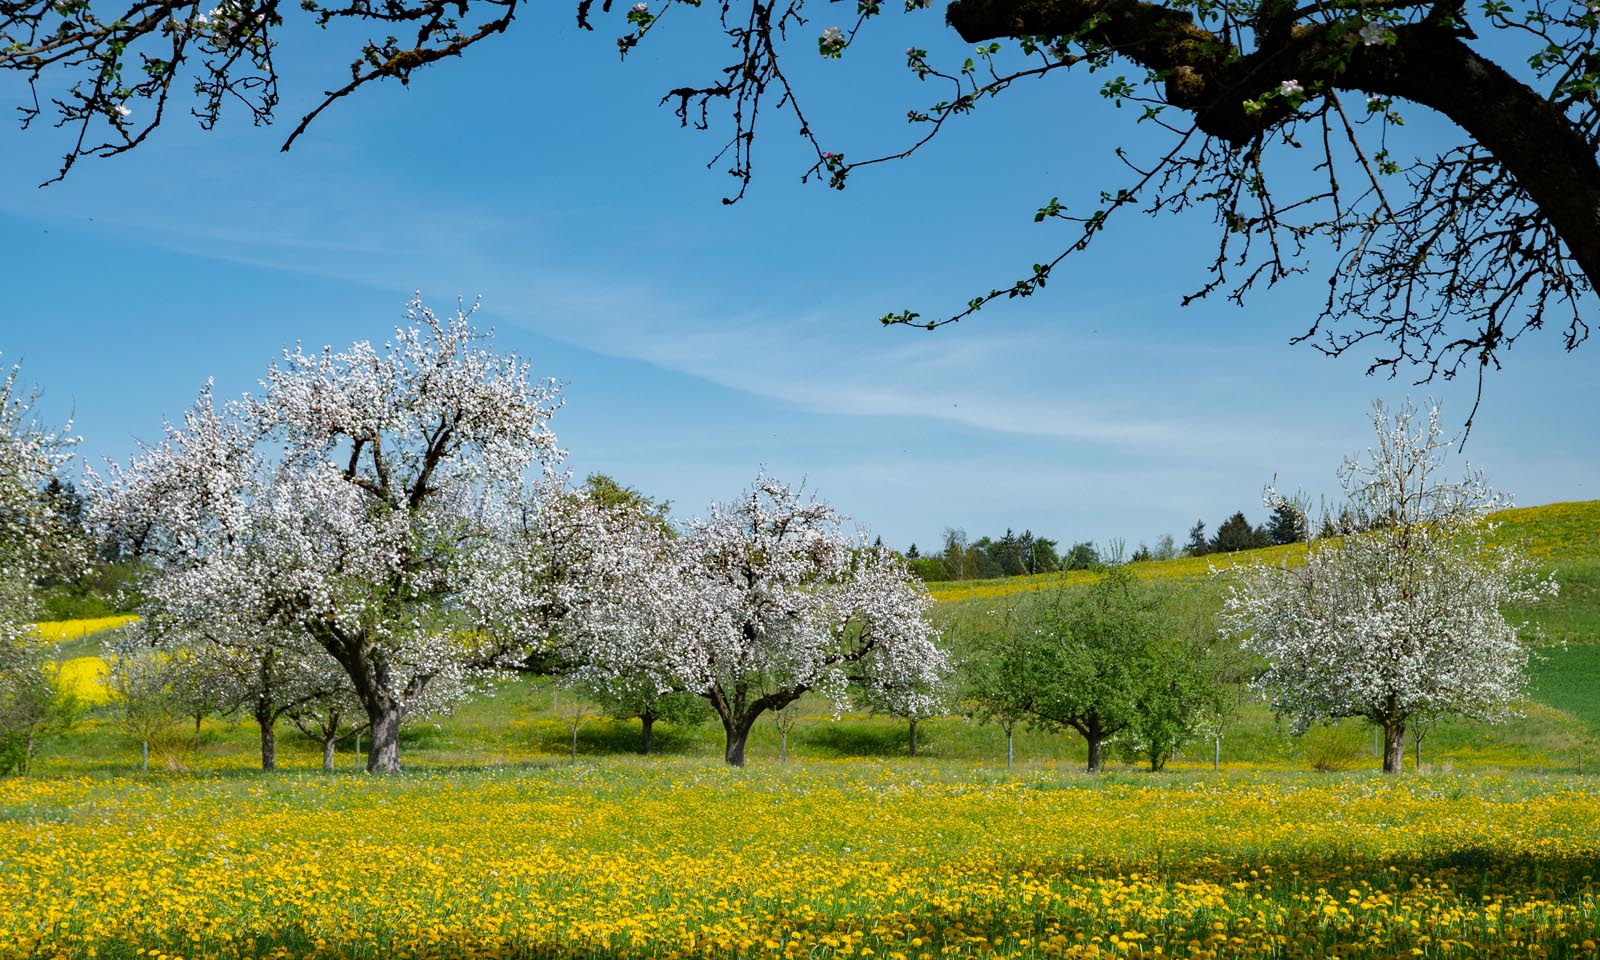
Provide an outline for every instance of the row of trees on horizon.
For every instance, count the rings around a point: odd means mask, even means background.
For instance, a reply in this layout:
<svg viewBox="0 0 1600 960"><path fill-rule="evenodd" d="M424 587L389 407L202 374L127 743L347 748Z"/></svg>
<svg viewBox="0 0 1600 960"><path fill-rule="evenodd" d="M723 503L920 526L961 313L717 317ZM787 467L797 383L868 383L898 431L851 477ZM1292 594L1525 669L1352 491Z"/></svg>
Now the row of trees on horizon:
<svg viewBox="0 0 1600 960"><path fill-rule="evenodd" d="M1062 553L1059 541L1034 534L1030 529L1017 534L1010 527L999 538L983 536L973 542L962 528L946 527L937 553L926 554L913 542L904 554L911 568L924 582L996 579L1062 571L1091 569L1128 562L1159 561L1241 551L1305 541L1310 537L1306 510L1302 504L1291 499L1275 503L1265 524L1252 526L1243 511L1237 511L1219 524L1214 534L1208 536L1206 521L1197 519L1181 549L1172 535L1162 535L1153 546L1142 543L1128 555L1125 540L1113 540L1104 550L1092 541L1079 541ZM1318 531L1324 536L1342 527L1339 519L1323 519ZM1343 515L1343 527L1348 527L1351 516L1347 509Z"/></svg>

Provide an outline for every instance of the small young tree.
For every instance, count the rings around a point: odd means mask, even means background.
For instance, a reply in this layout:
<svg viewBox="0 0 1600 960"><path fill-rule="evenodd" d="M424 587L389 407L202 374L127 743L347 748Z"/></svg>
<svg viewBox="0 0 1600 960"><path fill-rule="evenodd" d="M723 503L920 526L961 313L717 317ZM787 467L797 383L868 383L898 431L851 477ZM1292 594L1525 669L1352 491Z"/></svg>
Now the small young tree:
<svg viewBox="0 0 1600 960"><path fill-rule="evenodd" d="M220 706L208 698L214 688L197 680L205 675L208 667L194 662L194 651L188 648L160 649L149 644L136 624L119 639L110 655L107 679L120 727L142 745L141 769L148 769L149 754L154 754L169 770L183 770L196 742L187 730L189 718L213 712Z"/></svg>
<svg viewBox="0 0 1600 960"><path fill-rule="evenodd" d="M862 697L872 711L907 720L908 756L917 757L919 748L918 729L920 722L946 714L948 691L947 679L942 669L937 676L923 675L914 678L915 686L906 688L870 682L861 690Z"/></svg>
<svg viewBox="0 0 1600 960"><path fill-rule="evenodd" d="M1494 543L1488 514L1508 502L1473 471L1454 482L1440 478L1448 443L1442 436L1436 406L1421 416L1409 402L1391 417L1380 402L1371 418L1378 439L1364 462L1348 458L1339 474L1353 527L1367 532L1313 545L1302 567L1246 567L1226 594L1222 627L1268 664L1258 683L1300 731L1321 718L1362 717L1383 729L1384 772L1400 772L1407 722L1420 714L1457 714L1489 721L1504 717L1521 690L1529 651L1502 612L1508 605L1529 602L1556 592L1554 578L1537 578L1531 563L1515 546Z"/></svg>
<svg viewBox="0 0 1600 960"><path fill-rule="evenodd" d="M1038 687L1036 650L1022 627L1015 602L1007 598L982 613L959 618L951 625L958 647L965 651L956 673L968 714L982 723L995 723L1006 736L1006 763L1008 771L1014 764L1014 733L1017 726L1032 715Z"/></svg>
<svg viewBox="0 0 1600 960"><path fill-rule="evenodd" d="M12 627L0 633L0 775L28 773L42 740L69 727L77 717L78 703L71 693L58 684L48 645L43 644L32 629Z"/></svg>
<svg viewBox="0 0 1600 960"><path fill-rule="evenodd" d="M650 755L654 747L654 732L656 723L664 723L677 727L696 727L710 718L711 712L705 700L697 695L683 691L670 691L662 692L651 689L641 689L631 695L613 688L587 689L606 715L622 720L637 719L641 722L640 754Z"/></svg>
<svg viewBox="0 0 1600 960"><path fill-rule="evenodd" d="M793 701L778 709L771 711L771 720L779 735L779 764L786 764L788 757L788 744L790 735L799 724L803 718L798 701Z"/></svg>
<svg viewBox="0 0 1600 960"><path fill-rule="evenodd" d="M322 752L322 771L331 773L335 768L337 744L360 734L368 728L366 713L349 684L342 684L295 704L286 711L287 717L301 732L320 745Z"/></svg>
<svg viewBox="0 0 1600 960"><path fill-rule="evenodd" d="M1138 673L1130 724L1118 739L1119 754L1126 760L1147 762L1151 772L1158 772L1180 748L1206 731L1217 729L1228 705L1228 692L1213 650L1200 636L1179 635L1154 639L1134 667Z"/></svg>

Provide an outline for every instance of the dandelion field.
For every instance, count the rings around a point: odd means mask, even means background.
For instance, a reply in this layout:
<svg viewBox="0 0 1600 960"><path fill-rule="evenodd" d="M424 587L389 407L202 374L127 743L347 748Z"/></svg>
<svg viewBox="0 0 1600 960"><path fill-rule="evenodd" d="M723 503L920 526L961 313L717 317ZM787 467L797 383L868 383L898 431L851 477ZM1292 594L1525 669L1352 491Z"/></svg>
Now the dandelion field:
<svg viewBox="0 0 1600 960"><path fill-rule="evenodd" d="M0 957L705 957L776 958L1111 957L1592 957L1599 934L1600 797L1580 778L1423 777L1389 781L1292 775L1100 777L1035 773L1014 779L955 764L857 761L734 771L683 759L605 762L407 775L399 779L329 776L12 780L0 783Z"/></svg>

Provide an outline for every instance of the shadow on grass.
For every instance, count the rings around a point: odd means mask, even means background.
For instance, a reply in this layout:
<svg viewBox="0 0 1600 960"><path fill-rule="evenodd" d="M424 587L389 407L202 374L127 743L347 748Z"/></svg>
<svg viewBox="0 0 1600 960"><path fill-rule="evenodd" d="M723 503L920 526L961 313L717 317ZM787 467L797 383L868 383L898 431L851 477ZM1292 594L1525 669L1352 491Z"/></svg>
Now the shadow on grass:
<svg viewBox="0 0 1600 960"><path fill-rule="evenodd" d="M590 722L578 731L577 750L580 757L602 755L639 755L642 751L642 724L637 721L601 720ZM702 728L675 726L659 722L653 728L651 754L691 756L705 753L701 737ZM572 748L571 730L565 724L553 721L537 724L530 732L529 742L543 753L568 754Z"/></svg>
<svg viewBox="0 0 1600 960"><path fill-rule="evenodd" d="M903 725L887 727L837 723L826 723L796 733L791 736L797 744L809 751L840 758L905 756L908 751L908 731Z"/></svg>

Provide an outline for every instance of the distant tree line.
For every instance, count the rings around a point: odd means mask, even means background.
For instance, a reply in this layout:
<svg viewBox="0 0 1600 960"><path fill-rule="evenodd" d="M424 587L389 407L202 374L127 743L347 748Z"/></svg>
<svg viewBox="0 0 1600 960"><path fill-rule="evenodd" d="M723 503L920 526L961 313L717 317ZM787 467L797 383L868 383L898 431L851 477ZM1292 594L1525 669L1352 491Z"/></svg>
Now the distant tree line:
<svg viewBox="0 0 1600 960"><path fill-rule="evenodd" d="M1057 540L1035 535L1030 529L1018 534L1009 527L999 539L986 536L970 542L965 529L946 527L938 553L925 554L913 543L905 554L912 571L925 581L992 579L1076 569L1089 569L1102 565L1101 553L1092 542L1078 542L1063 553Z"/></svg>
<svg viewBox="0 0 1600 960"><path fill-rule="evenodd" d="M1309 538L1305 510L1297 503L1287 501L1277 504L1265 525L1252 526L1242 511L1236 511L1208 538L1205 520L1196 520L1181 551L1172 535L1162 535L1153 546L1142 543L1129 555L1124 557L1122 541L1115 541L1104 551L1091 541L1077 542L1063 552L1057 540L1033 534L1029 529L1017 535L1011 527L999 538L985 536L972 542L962 528L946 528L938 552L924 553L914 542L904 554L912 571L925 581L949 581L1000 578L1070 570L1082 570L1123 563L1168 560L1181 556L1202 556L1305 541ZM1322 537L1346 533L1353 523L1347 512L1323 522Z"/></svg>

